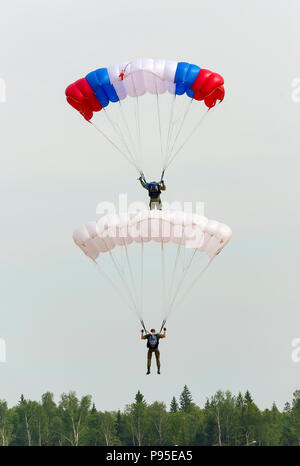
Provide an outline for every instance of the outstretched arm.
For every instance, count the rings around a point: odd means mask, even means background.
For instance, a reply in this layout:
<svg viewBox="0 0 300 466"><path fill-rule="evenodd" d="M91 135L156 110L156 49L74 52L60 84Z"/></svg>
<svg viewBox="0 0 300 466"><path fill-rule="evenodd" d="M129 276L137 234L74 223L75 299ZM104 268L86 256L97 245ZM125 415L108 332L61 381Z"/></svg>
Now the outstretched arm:
<svg viewBox="0 0 300 466"><path fill-rule="evenodd" d="M146 183L142 178L141 176L139 179L139 180L141 184L144 188L146 187Z"/></svg>
<svg viewBox="0 0 300 466"><path fill-rule="evenodd" d="M160 188L162 191L166 190L166 186L163 180L161 180L160 184Z"/></svg>

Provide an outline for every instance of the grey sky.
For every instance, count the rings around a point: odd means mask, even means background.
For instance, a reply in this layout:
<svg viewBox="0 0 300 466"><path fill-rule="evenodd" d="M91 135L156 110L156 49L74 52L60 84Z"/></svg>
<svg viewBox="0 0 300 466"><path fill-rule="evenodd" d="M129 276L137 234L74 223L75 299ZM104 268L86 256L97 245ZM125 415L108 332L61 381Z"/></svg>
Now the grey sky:
<svg viewBox="0 0 300 466"><path fill-rule="evenodd" d="M260 407L269 407L274 399L281 408L299 386L300 363L291 362L291 340L300 336L299 313L299 138L300 104L292 101L292 80L300 75L299 50L300 37L299 26L300 4L296 1L155 1L150 2L48 1L11 1L1 5L0 26L0 76L7 84L7 103L0 103L1 191L1 314L0 336L7 342L7 363L0 365L0 396L15 404L21 394L37 400L46 389L58 394L73 389L79 394L92 394L99 409L122 409L140 388L149 402L158 399L167 402L187 384L200 405L218 389L236 391L249 389ZM117 201L118 192L128 192L130 200L144 199L132 168L88 127L65 102L64 89L71 82L98 67L133 59L140 56L159 57L192 62L219 72L225 77L226 96L223 103L169 170L167 199L205 201L206 216L228 223L234 232L232 240L186 302L185 308L175 314L168 324L168 340L162 343L163 376L145 377L145 347L139 340L139 324L101 280L85 257L72 243L72 231L82 223L96 218L95 209L100 200Z"/></svg>

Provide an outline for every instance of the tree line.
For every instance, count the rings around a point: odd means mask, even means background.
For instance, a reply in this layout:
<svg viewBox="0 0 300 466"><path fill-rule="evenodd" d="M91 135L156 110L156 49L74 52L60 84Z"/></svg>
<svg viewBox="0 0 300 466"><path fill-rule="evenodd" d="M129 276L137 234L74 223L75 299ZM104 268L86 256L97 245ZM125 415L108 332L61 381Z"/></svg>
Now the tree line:
<svg viewBox="0 0 300 466"><path fill-rule="evenodd" d="M157 401L148 404L140 390L135 396L134 402L127 405L123 411L98 411L90 396L77 397L75 392L63 393L57 405L51 392L42 395L40 402L28 400L22 395L17 405L9 409L6 401L0 401L0 445L55 446L71 445L108 446L141 446L148 445L153 446L176 445L180 446L211 445L260 445L264 446L283 445L300 445L300 390L294 391L292 403L286 403L281 412L273 402L272 408L261 411L254 402L249 392L235 396L229 391L224 392L220 391L206 401L205 405L202 409L194 403L191 393L186 384L177 400L174 395L168 408L165 403Z"/></svg>

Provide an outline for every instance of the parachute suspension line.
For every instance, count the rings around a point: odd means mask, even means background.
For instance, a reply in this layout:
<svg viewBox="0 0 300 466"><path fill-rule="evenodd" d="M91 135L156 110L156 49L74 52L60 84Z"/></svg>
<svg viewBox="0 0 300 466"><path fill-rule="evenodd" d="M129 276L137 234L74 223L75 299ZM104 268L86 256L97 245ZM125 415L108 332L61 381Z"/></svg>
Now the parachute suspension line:
<svg viewBox="0 0 300 466"><path fill-rule="evenodd" d="M169 149L170 141L173 129L173 121L174 111L176 99L176 94L174 94L174 98L172 99L172 103L170 113L167 136L166 145L163 163L163 172L165 171L166 167L167 156Z"/></svg>
<svg viewBox="0 0 300 466"><path fill-rule="evenodd" d="M141 171L137 164L129 158L128 157L124 152L123 150L119 148L119 146L112 141L101 129L92 122L90 121L88 121L105 139L110 142L115 149L117 149L120 154L124 156L129 163L134 166L139 173L141 173Z"/></svg>
<svg viewBox="0 0 300 466"><path fill-rule="evenodd" d="M176 157L181 151L182 149L190 139L196 131L201 125L208 113L210 109L208 109L201 117L197 123L193 128L192 130L183 142L179 147L175 153L169 157L169 160L167 164L166 163L166 168L168 168L172 162L173 162Z"/></svg>
<svg viewBox="0 0 300 466"><path fill-rule="evenodd" d="M178 306L181 302L183 302L186 297L189 293L200 278L206 271L211 264L214 258L214 257L210 259L210 260L206 265L200 272L190 285L186 290L182 296L174 302L173 309Z"/></svg>
<svg viewBox="0 0 300 466"><path fill-rule="evenodd" d="M156 88L156 100L157 106L156 104L157 110L158 124L159 128L160 142L161 160L162 166L162 171L163 169L163 163L164 165L163 158L163 146L162 135L161 116L159 102L159 95L157 91L157 83L155 80Z"/></svg>
<svg viewBox="0 0 300 466"><path fill-rule="evenodd" d="M181 121L179 128L175 137L173 141L171 149L169 150L167 154L166 166L167 168L170 164L170 162L169 161L172 156L173 151L179 136L180 136L182 130L186 119L188 114L189 114L192 104L194 100L195 99L191 98L186 108Z"/></svg>
<svg viewBox="0 0 300 466"><path fill-rule="evenodd" d="M139 101L138 96L133 77L132 73L131 75L131 79L132 85L135 91L135 113L136 127L138 143L138 147L137 150L138 154L137 160L139 160L139 165L142 166L142 146L141 135L140 120ZM142 170L141 170L140 171L141 176L143 172Z"/></svg>
<svg viewBox="0 0 300 466"><path fill-rule="evenodd" d="M141 274L140 281L140 313L142 316L143 310L143 297L144 279L144 243L145 242L141 241L141 261L140 268L141 266L140 273Z"/></svg>
<svg viewBox="0 0 300 466"><path fill-rule="evenodd" d="M193 262L193 267L197 267L201 261L202 263L204 258L205 258L205 254L200 254ZM201 265L202 267L202 264Z"/></svg>
<svg viewBox="0 0 300 466"><path fill-rule="evenodd" d="M140 166L142 166L142 147L141 134L140 119L139 100L138 96L136 96L135 103L136 101L135 112L136 123L138 142L138 158L140 162Z"/></svg>
<svg viewBox="0 0 300 466"><path fill-rule="evenodd" d="M172 297L175 279L175 275L176 276L179 259L181 253L182 247L182 243L179 243L177 249L176 256L171 276L171 280L168 295L168 307L167 314L169 311L169 309Z"/></svg>
<svg viewBox="0 0 300 466"><path fill-rule="evenodd" d="M197 251L196 249L195 249L187 267L185 269L178 284L175 294L170 304L170 306L168 315L172 310L177 297L179 292L180 291L185 280L188 272L192 264L192 262L194 258Z"/></svg>
<svg viewBox="0 0 300 466"><path fill-rule="evenodd" d="M160 328L159 332L160 334L166 322L167 316L167 310L166 291L166 284L165 265L165 260L164 247L164 243L162 240L161 245L161 260L162 280L162 295L163 311L165 316L163 320Z"/></svg>
<svg viewBox="0 0 300 466"><path fill-rule="evenodd" d="M184 273L186 265L187 259L186 260L187 253L186 248L183 248L183 253L182 268L182 273Z"/></svg>
<svg viewBox="0 0 300 466"><path fill-rule="evenodd" d="M169 144L169 147L168 152L166 155L166 166L170 166L169 160L172 155L175 146L184 126L185 121L190 111L192 102L193 102L193 98L191 98L188 102L182 117L179 115L177 119L179 120L181 119L177 132L172 142L171 149ZM176 120L173 121L173 126L175 127Z"/></svg>
<svg viewBox="0 0 300 466"><path fill-rule="evenodd" d="M115 269L123 284L130 300L132 303L138 315L139 315L138 307L131 290L130 287L126 281L123 274L121 272L117 262L109 248L106 249L108 249L109 255L115 268ZM105 244L107 248L106 240L103 238Z"/></svg>
<svg viewBox="0 0 300 466"><path fill-rule="evenodd" d="M97 273L105 278L111 285L113 289L114 289L121 300L122 301L126 303L127 307L131 310L136 313L136 310L128 300L127 298L122 292L119 287L117 287L115 283L103 269L101 269L100 265L95 261L92 259L91 259L94 264L96 267Z"/></svg>
<svg viewBox="0 0 300 466"><path fill-rule="evenodd" d="M131 264L129 256L128 251L127 245L124 240L123 245L124 243L125 249L125 253L130 276L132 284L132 286L135 297L136 302L138 303L139 300L138 293L135 282ZM141 314L138 309L138 314L141 319Z"/></svg>
<svg viewBox="0 0 300 466"><path fill-rule="evenodd" d="M138 306L135 300L131 290L124 276L121 272L115 259L111 251L109 251L110 257L114 265L118 275L120 278L125 288L136 311L139 317L140 314L139 313Z"/></svg>
<svg viewBox="0 0 300 466"><path fill-rule="evenodd" d="M127 156L131 158L133 164L134 163L135 163L134 155L132 153L127 143L126 139L123 134L118 124L112 120L105 108L103 108L104 113L106 117L106 118L112 127L116 134L119 139L120 142L123 143L128 153Z"/></svg>
<svg viewBox="0 0 300 466"><path fill-rule="evenodd" d="M162 240L161 245L161 261L162 279L162 298L163 312L166 313L166 284L165 265L165 260L164 247L164 243Z"/></svg>
<svg viewBox="0 0 300 466"><path fill-rule="evenodd" d="M132 154L133 152L137 165L138 163L138 156L136 147L134 141L133 136L128 123L123 107L122 103L119 99L119 106L122 119L128 134L130 142L132 149ZM140 173L142 173L141 170Z"/></svg>

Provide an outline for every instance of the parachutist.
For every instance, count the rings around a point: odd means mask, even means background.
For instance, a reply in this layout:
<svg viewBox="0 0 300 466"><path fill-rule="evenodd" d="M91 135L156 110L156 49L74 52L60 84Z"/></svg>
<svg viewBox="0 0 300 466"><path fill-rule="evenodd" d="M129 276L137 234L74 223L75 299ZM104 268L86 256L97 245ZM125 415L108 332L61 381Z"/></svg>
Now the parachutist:
<svg viewBox="0 0 300 466"><path fill-rule="evenodd" d="M171 264L170 291L169 299L170 305L169 312L185 297L211 264L215 257L230 241L232 233L230 228L225 224L210 220L197 214L191 214L187 216L185 212L179 211L158 211L154 216L152 211L146 210L132 215L132 212L104 216L96 222L89 222L76 229L73 235L74 242L90 260L94 262L98 271L112 286L116 293L120 295L123 305L127 304L131 310L134 304L140 324L140 338L152 342L166 336L166 321L169 311L165 314L157 335L154 329L149 333L142 317L142 309L139 305L143 296L143 289L138 290L135 281L135 276L143 286L145 268L149 266L152 271L152 262L147 263L144 259L144 249L148 250L150 259L157 263L156 253L160 250L161 260L162 288L164 292L166 274L165 265L165 245L172 244L191 249L188 261L185 253L181 255L182 261L177 262L179 255L178 248L173 266L173 260L167 261ZM195 256L194 263L201 255L209 257L207 264L196 270L196 276L189 284L185 282L189 269ZM151 358L154 351L157 363L158 373L160 373L160 356L157 346L148 345L148 375L150 372ZM121 280L120 284L104 270L105 257L109 257L116 272ZM141 248L134 248L138 255L132 263L128 254L133 243L140 243ZM121 248L119 256L124 259L119 263L110 252L116 247ZM191 235L184 232L186 228L194 233L191 242ZM153 286L152 275L149 274L148 284ZM148 228L141 228L141 222L146 221ZM128 267L124 267L125 253L127 258ZM116 241L116 237L122 239L122 241ZM182 283L187 286L182 290ZM131 283L126 281L131 277ZM103 270L99 267L103 263ZM127 291L125 297L123 291ZM179 276L177 281L177 272Z"/></svg>
<svg viewBox="0 0 300 466"><path fill-rule="evenodd" d="M143 179L141 175L139 179L139 180L143 188L147 189L150 199L149 207L151 211L155 209L162 210L162 203L160 197L161 191L165 191L166 190L166 186L163 179L162 178L160 182L153 181L149 183L147 183L145 179Z"/></svg>
<svg viewBox="0 0 300 466"><path fill-rule="evenodd" d="M151 364L152 354L155 353L156 362L157 366L157 373L160 374L160 352L158 348L159 342L160 339L166 337L166 328L164 328L164 333L162 334L156 333L155 329L151 329L150 333L147 333L145 336L143 330L141 333L141 339L143 340L147 339L147 346L148 350L147 359L147 370L146 375L150 375L150 370Z"/></svg>

